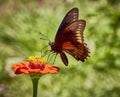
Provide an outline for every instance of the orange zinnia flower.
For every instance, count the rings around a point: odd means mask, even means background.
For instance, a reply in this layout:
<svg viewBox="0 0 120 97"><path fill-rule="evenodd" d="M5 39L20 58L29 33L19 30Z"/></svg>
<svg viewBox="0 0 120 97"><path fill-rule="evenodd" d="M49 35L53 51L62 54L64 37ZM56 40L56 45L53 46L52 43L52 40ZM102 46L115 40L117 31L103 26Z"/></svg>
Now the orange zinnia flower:
<svg viewBox="0 0 120 97"><path fill-rule="evenodd" d="M50 64L45 63L45 58L44 58L37 56L31 56L27 59L30 60L26 62L22 62L17 64L13 64L12 67L16 75L17 74L23 74L21 73L28 74L34 73L41 74L50 74L48 73L53 74L54 74L58 72L59 71L59 67L55 66L51 66Z"/></svg>

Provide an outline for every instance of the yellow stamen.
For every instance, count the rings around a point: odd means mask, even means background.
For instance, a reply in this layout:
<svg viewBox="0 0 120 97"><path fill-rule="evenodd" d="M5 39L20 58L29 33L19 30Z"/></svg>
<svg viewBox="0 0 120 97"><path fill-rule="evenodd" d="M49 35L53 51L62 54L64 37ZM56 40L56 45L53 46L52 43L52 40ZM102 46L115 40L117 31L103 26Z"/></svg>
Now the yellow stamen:
<svg viewBox="0 0 120 97"><path fill-rule="evenodd" d="M42 63L46 62L46 59L44 57L36 56L29 56L28 59L30 61L37 62L35 61Z"/></svg>

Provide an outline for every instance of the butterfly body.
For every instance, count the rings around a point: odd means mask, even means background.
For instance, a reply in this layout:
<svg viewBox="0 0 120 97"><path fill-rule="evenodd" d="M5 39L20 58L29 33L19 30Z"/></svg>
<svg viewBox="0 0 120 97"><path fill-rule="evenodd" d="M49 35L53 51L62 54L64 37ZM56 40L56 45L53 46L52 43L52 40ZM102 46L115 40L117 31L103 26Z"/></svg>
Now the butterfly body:
<svg viewBox="0 0 120 97"><path fill-rule="evenodd" d="M51 50L55 53L60 53L62 49L60 47L56 46L54 42L49 42L50 47L51 45Z"/></svg>
<svg viewBox="0 0 120 97"><path fill-rule="evenodd" d="M63 62L67 67L68 64L68 60L64 52L61 47L57 46L56 45L55 43L51 42L49 42L49 44L51 47L52 52L57 53L55 54L60 54L61 58Z"/></svg>
<svg viewBox="0 0 120 97"><path fill-rule="evenodd" d="M72 9L67 13L62 22L58 30L56 35L55 40L54 42L49 42L49 44L51 47L51 49L54 53L59 54L60 54L61 58L63 62L67 67L68 63L68 60L65 54L65 52L73 56L76 60L80 60L83 61L89 56L88 53L89 53L88 48L87 48L85 43L84 42L83 33L86 23L86 21L84 20L78 20L79 13L78 12L78 8L74 8Z"/></svg>

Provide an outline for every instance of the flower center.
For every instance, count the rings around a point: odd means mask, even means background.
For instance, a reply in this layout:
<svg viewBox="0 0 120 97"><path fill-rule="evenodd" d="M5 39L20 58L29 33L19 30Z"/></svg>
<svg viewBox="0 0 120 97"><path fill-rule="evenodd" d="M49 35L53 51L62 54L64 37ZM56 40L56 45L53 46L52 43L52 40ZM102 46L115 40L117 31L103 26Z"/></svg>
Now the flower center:
<svg viewBox="0 0 120 97"><path fill-rule="evenodd" d="M46 63L46 59L42 57L36 56L31 56L27 59L30 61L29 67L32 69L39 69L43 70L45 66L44 65L45 61Z"/></svg>
<svg viewBox="0 0 120 97"><path fill-rule="evenodd" d="M43 57L35 56L31 56L27 59L30 61L34 62L45 63L46 61L47 60Z"/></svg>

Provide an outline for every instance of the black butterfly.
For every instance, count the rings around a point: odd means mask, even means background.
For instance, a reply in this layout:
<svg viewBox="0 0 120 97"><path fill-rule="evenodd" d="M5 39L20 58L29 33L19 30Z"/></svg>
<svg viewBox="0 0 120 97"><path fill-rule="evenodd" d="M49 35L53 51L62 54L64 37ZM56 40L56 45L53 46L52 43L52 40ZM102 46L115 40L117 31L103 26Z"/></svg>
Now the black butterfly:
<svg viewBox="0 0 120 97"><path fill-rule="evenodd" d="M85 28L86 24L86 21L84 20L78 20L79 15L78 10L78 8L74 8L72 9L67 13L62 22L58 30L55 38L55 42L49 42L50 47L51 45L51 49L54 53L59 54L60 54L61 58L63 62L67 67L68 63L68 60L65 54L65 52L69 53L71 55L77 60L85 61L84 60L89 56L88 53L89 55L88 47L87 49L85 42L84 44L83 32Z"/></svg>

